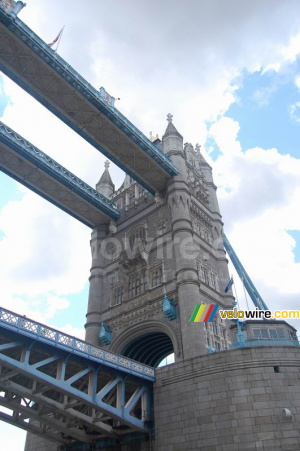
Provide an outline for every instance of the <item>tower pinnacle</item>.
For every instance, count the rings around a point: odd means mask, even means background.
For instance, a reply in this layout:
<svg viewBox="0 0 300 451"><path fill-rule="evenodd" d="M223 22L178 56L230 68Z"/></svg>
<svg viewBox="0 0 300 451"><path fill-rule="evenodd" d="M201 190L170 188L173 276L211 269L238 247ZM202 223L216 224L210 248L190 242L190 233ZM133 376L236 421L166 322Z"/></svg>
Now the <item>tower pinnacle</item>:
<svg viewBox="0 0 300 451"><path fill-rule="evenodd" d="M99 192L107 197L111 197L114 192L115 187L113 183L109 172L109 167L110 163L107 159L104 164L105 169L99 181L96 186L96 188Z"/></svg>
<svg viewBox="0 0 300 451"><path fill-rule="evenodd" d="M170 123L172 123L173 115L171 115L170 112L167 116L167 121Z"/></svg>
<svg viewBox="0 0 300 451"><path fill-rule="evenodd" d="M173 123L173 115L169 113L167 117L168 124L165 132L162 138L163 145L163 149L164 153L170 155L170 152L174 152L172 151L178 152L178 151L182 153L183 156L183 138L180 134L175 127Z"/></svg>

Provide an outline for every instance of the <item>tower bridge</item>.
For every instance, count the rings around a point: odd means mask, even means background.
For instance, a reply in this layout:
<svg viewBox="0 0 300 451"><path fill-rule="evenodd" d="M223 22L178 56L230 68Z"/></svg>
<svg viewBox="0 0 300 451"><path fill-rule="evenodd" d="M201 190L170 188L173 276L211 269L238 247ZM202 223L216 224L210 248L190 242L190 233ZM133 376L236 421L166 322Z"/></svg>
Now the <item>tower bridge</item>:
<svg viewBox="0 0 300 451"><path fill-rule="evenodd" d="M84 450L105 449L113 451L224 451L266 449L277 451L300 450L299 424L300 418L299 385L299 346L295 329L284 322L264 321L232 324L216 315L211 322L190 322L195 307L200 304L214 304L227 309L232 307L234 299L231 289L227 290L229 277L227 257L223 243L258 308L266 306L225 236L211 168L197 145L185 144L170 115L162 140L151 142L115 108L113 98L102 88L98 92L17 17L24 4L10 0L0 0L0 67L4 73L127 173L123 183L116 191L110 175L108 162L95 190L4 124L0 123L0 164L3 171L93 229L90 243L92 259L85 342L0 307L0 405L9 411L0 411L0 419L28 431L25 449L29 451ZM157 369L161 361L173 352L175 363ZM282 417L282 409L291 415Z"/></svg>

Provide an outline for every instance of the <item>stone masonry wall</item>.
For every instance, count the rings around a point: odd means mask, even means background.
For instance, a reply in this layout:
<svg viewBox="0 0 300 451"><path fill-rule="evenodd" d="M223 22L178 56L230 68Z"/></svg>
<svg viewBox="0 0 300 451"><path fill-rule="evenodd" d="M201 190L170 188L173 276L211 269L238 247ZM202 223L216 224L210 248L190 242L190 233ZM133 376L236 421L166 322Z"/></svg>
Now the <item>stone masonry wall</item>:
<svg viewBox="0 0 300 451"><path fill-rule="evenodd" d="M24 451L57 451L59 445L56 443L49 441L37 436L30 433L27 433L26 437L26 441Z"/></svg>
<svg viewBox="0 0 300 451"><path fill-rule="evenodd" d="M157 370L157 381L154 389L156 437L155 450L160 451L220 451L251 450L287 451L300 450L300 348L288 347L262 347L233 350L203 356L179 362ZM293 414L292 420L282 415L283 408L288 408Z"/></svg>

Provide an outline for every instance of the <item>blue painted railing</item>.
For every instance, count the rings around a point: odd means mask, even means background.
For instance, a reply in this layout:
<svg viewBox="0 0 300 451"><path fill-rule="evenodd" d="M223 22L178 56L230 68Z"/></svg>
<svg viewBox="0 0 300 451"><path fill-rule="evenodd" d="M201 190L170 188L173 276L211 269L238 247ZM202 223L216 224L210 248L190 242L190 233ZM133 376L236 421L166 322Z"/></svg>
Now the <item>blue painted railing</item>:
<svg viewBox="0 0 300 451"><path fill-rule="evenodd" d="M268 338L270 339L258 339L246 340L243 342L235 342L231 343L231 347L234 348L250 347L269 346L290 346L299 347L300 345L299 341L295 340L281 339L272 339Z"/></svg>
<svg viewBox="0 0 300 451"><path fill-rule="evenodd" d="M100 209L113 219L118 219L120 213L117 208L116 204L108 199L58 163L53 159L44 153L3 123L0 121L0 141L6 144L10 147L13 147L15 151L30 161L42 168L46 172L57 179Z"/></svg>
<svg viewBox="0 0 300 451"><path fill-rule="evenodd" d="M110 366L126 373L131 374L150 381L155 382L155 369L151 367L118 354L106 350L97 346L92 345L84 341L63 333L60 331L42 324L30 319L0 307L0 329L5 328L37 340L68 351L78 355L83 356L98 362L103 365Z"/></svg>
<svg viewBox="0 0 300 451"><path fill-rule="evenodd" d="M169 158L159 149L135 126L118 110L115 107L111 106L101 98L100 93L89 83L74 69L25 24L19 18L5 11L0 5L0 20L34 52L57 73L64 78L66 82L79 92L95 106L123 132L131 139L147 154L154 160L169 174L173 176L179 173L179 171ZM1 68L5 73L5 67ZM111 158L113 162L116 159Z"/></svg>

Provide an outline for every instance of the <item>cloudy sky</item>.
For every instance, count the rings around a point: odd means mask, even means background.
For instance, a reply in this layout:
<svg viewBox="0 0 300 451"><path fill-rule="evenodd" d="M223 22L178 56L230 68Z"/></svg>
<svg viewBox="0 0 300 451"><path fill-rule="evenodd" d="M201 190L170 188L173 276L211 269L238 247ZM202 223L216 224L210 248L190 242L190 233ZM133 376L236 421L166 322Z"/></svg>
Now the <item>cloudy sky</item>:
<svg viewBox="0 0 300 451"><path fill-rule="evenodd" d="M19 17L46 42L51 42L65 24L65 29L58 53L97 88L103 85L111 95L121 98L116 107L147 135L151 131L161 137L165 129L167 112L173 113L175 125L186 141L201 144L203 151L213 167L226 233L269 308L300 308L300 21L300 2L296 0L226 0L150 0L109 0L84 2L77 0L29 0ZM83 336L84 317L87 305L90 252L89 248L90 230L6 176L0 173L0 233L1 305L79 336ZM105 158L4 76L0 76L0 119L93 186L99 180ZM23 449L24 433L0 424L1 442L8 440L11 448L17 451ZM112 175L117 186L124 176L118 168L112 167ZM237 282L240 301L244 304L243 291Z"/></svg>

